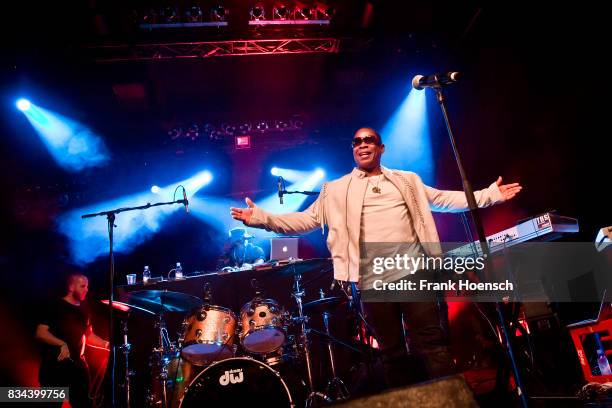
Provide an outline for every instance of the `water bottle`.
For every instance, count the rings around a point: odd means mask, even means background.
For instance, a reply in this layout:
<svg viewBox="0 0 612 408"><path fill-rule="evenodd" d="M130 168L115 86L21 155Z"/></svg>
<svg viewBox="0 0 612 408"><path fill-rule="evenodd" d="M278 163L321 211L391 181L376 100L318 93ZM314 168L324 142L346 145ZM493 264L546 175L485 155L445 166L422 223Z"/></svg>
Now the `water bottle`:
<svg viewBox="0 0 612 408"><path fill-rule="evenodd" d="M598 333L594 333L597 345L597 354L598 360L597 360L601 375L612 375L612 371L602 343L601 342L600 337Z"/></svg>
<svg viewBox="0 0 612 408"><path fill-rule="evenodd" d="M151 277L151 273L149 267L150 266L144 266L143 275L143 283L146 285Z"/></svg>
<svg viewBox="0 0 612 408"><path fill-rule="evenodd" d="M183 277L183 272L182 267L180 262L178 262L176 263L175 274L175 278L178 279L182 279Z"/></svg>

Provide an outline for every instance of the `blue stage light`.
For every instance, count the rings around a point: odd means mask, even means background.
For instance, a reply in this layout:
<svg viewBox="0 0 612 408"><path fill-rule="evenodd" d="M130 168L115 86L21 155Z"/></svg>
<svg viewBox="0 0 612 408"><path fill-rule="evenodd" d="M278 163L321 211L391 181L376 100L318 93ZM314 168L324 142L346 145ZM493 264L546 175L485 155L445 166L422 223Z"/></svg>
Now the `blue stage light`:
<svg viewBox="0 0 612 408"><path fill-rule="evenodd" d="M109 155L102 139L85 125L34 104L28 102L29 106L26 110L22 110L24 114L58 164L68 171L76 172L91 167L101 166L109 160ZM20 109L28 104L22 103Z"/></svg>
<svg viewBox="0 0 612 408"><path fill-rule="evenodd" d="M295 194L285 195L283 204L281 206L277 193L276 193L266 197L262 200L258 200L257 204L264 209L273 213L283 213L297 211L306 200L308 196L300 194ZM325 177L325 172L321 169L317 169L317 170L306 173L307 177L301 177L298 181L286 186L286 191L312 191L320 187Z"/></svg>
<svg viewBox="0 0 612 408"><path fill-rule="evenodd" d="M149 190L122 197L71 211L59 217L58 228L68 239L72 258L75 263L83 265L91 262L100 256L106 255L108 248L108 235L107 220L103 217L92 218L85 221L80 218L81 214L98 212L116 208L137 206L158 201L169 201L173 199L183 199L181 190L174 195L178 185L184 186L191 205L206 206L208 203L202 203L195 194L212 180L212 174L207 171L202 171L187 179L160 188L159 193L155 195ZM131 211L118 214L115 222L117 226L114 231L114 248L119 253L129 253L137 246L151 238L160 228L169 215L184 207L178 205L152 207L142 211ZM228 214L230 209L225 209Z"/></svg>
<svg viewBox="0 0 612 408"><path fill-rule="evenodd" d="M286 181L293 182L299 182L300 180L304 180L310 176L311 172L307 171L291 169L275 167L273 167L271 171L271 175L278 177L278 176L283 177Z"/></svg>
<svg viewBox="0 0 612 408"><path fill-rule="evenodd" d="M159 186L155 185L151 187L151 192L154 194L158 194L161 190Z"/></svg>
<svg viewBox="0 0 612 408"><path fill-rule="evenodd" d="M21 111L26 111L31 108L31 103L28 99L22 98L20 98L16 103L17 108Z"/></svg>
<svg viewBox="0 0 612 408"><path fill-rule="evenodd" d="M424 182L431 184L434 180L434 165L430 131L427 114L427 108L426 93L411 89L409 94L382 129L381 134L386 148L382 158L382 164L387 167L413 171L420 175Z"/></svg>

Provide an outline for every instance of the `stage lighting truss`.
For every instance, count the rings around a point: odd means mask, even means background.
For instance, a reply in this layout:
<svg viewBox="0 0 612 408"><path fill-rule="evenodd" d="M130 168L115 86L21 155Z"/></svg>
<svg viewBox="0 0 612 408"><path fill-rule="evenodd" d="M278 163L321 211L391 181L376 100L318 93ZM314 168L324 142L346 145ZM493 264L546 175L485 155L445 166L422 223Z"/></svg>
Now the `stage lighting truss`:
<svg viewBox="0 0 612 408"><path fill-rule="evenodd" d="M109 62L176 59L189 58L206 58L226 56L262 55L283 54L313 54L338 53L340 48L340 39L334 38L291 38L289 39L240 40L201 42L174 43L103 46L92 48L96 53L95 59L99 62Z"/></svg>
<svg viewBox="0 0 612 408"><path fill-rule="evenodd" d="M136 13L136 18L140 28L148 30L170 28L215 27L227 27L229 10L221 3L215 3L209 8L204 9L196 3L187 3L186 7L168 6L157 8L146 8ZM335 8L328 3L323 1L315 2L304 0L293 1L287 0L279 0L267 8L262 1L254 4L249 10L249 26L300 25L329 25L335 14Z"/></svg>

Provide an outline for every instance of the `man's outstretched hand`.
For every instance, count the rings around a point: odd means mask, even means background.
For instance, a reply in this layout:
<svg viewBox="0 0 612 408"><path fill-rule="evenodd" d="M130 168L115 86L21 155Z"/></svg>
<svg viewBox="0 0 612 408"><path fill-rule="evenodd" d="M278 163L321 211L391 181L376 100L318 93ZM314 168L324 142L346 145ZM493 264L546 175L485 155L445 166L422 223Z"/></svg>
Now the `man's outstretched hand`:
<svg viewBox="0 0 612 408"><path fill-rule="evenodd" d="M502 178L503 177L499 176L496 183L505 201L509 200L513 198L522 190L522 186L518 183L502 184Z"/></svg>
<svg viewBox="0 0 612 408"><path fill-rule="evenodd" d="M231 215L235 220L242 221L243 223L248 225L251 219L252 214L254 210L252 210L255 205L252 200L246 196L245 201L248 208L239 208L231 207L230 210Z"/></svg>

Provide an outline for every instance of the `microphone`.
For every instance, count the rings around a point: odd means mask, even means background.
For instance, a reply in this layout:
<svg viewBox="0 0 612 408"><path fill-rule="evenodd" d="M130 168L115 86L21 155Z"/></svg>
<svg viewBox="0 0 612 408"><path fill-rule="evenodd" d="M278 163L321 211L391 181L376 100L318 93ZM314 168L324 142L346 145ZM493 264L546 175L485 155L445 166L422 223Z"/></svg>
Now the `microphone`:
<svg viewBox="0 0 612 408"><path fill-rule="evenodd" d="M283 185L283 178L280 176L279 175L277 184L278 188L278 193L279 201L282 206L283 203L283 196L284 192Z"/></svg>
<svg viewBox="0 0 612 408"><path fill-rule="evenodd" d="M457 82L459 80L460 76L459 72L446 72L448 73L437 74L426 76L421 75L417 75L413 78L412 83L413 88L417 90L421 90L427 88L439 88L443 86Z"/></svg>
<svg viewBox="0 0 612 408"><path fill-rule="evenodd" d="M185 207L186 213L189 213L189 201L188 201L185 188L183 186L183 203Z"/></svg>

